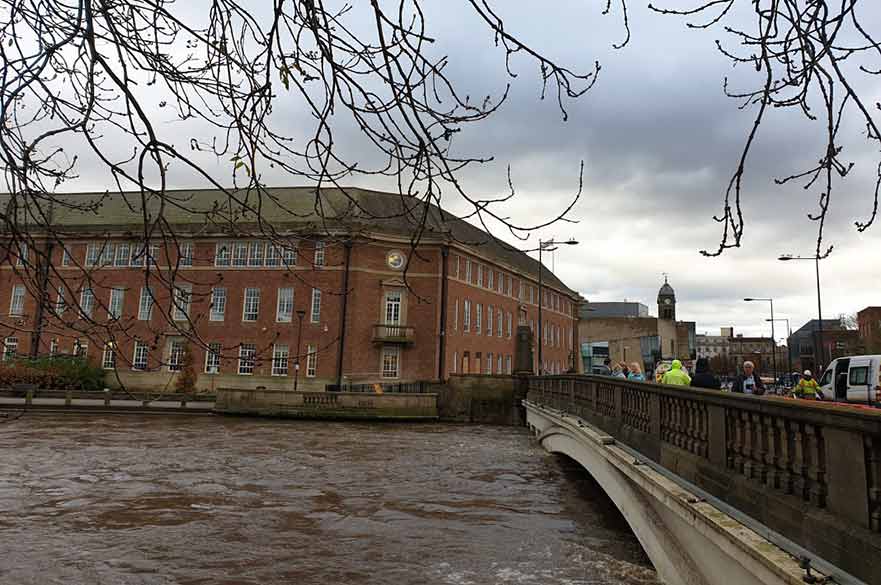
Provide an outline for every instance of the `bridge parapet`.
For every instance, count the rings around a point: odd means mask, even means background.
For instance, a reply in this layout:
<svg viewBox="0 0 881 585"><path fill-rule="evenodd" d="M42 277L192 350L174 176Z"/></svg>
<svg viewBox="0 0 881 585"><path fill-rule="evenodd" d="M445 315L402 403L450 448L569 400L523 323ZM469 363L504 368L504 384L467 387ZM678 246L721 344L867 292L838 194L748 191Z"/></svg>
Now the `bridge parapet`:
<svg viewBox="0 0 881 585"><path fill-rule="evenodd" d="M577 416L777 532L867 582L881 584L881 411L770 397L762 397L636 382L601 376L546 376L529 378L528 401Z"/></svg>

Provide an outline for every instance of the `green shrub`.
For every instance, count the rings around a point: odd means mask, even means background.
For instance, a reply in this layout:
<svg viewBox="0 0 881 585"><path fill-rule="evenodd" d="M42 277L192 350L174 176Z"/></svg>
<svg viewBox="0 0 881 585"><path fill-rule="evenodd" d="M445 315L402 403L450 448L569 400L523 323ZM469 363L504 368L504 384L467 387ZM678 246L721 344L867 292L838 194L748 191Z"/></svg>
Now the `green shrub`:
<svg viewBox="0 0 881 585"><path fill-rule="evenodd" d="M9 386L15 384L34 384L41 388L49 389L102 390L105 384L105 371L84 358L64 356L53 356L33 359L20 359L0 364L0 386Z"/></svg>

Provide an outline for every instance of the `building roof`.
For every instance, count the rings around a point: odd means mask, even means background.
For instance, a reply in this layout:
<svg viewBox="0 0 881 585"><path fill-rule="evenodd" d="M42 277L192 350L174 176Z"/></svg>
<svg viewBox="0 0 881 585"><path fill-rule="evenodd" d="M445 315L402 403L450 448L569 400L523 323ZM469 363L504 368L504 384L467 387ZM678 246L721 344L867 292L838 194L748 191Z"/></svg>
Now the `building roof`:
<svg viewBox="0 0 881 585"><path fill-rule="evenodd" d="M97 228L106 233L117 231L137 233L142 230L146 217L148 221L161 217L178 232L207 236L263 233L270 234L283 230L295 230L300 233L343 233L355 235L386 231L415 240L420 226L426 226L421 236L426 242L451 241L460 243L534 278L538 279L539 263L535 259L462 219L416 197L357 188L282 187L257 190L182 189L165 191L164 197L136 192L63 193L52 195L52 203L32 197L16 213L19 223L42 225L35 217L50 216L55 229L67 236L93 232ZM544 265L542 272L546 285L578 296ZM8 208L12 196L0 193L0 208Z"/></svg>
<svg viewBox="0 0 881 585"><path fill-rule="evenodd" d="M806 323L801 327L792 333L793 336L809 336L814 334L818 320L816 319L812 319ZM824 331L830 331L839 330L843 328L839 319L822 319L822 327Z"/></svg>

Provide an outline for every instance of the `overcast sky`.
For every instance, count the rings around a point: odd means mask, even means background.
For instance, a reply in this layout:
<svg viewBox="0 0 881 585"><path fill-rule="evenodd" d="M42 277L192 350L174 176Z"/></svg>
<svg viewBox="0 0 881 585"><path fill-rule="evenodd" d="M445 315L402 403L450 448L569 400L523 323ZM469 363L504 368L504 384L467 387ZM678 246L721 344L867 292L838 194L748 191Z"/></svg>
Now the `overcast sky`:
<svg viewBox="0 0 881 585"><path fill-rule="evenodd" d="M570 216L579 221L543 230L540 237L577 238L579 246L561 248L554 259L557 275L591 301L644 301L656 315L655 297L665 271L678 296L677 318L696 321L698 331L715 333L722 325L750 335L768 333L767 304L742 302L744 296L774 297L777 316L791 318L793 330L818 313L813 262L778 262L780 253L813 254L816 236L815 225L805 216L816 209L818 190L775 186L772 179L804 170L820 157L823 126L782 111L772 111L748 163L743 206L747 225L742 247L717 258L703 258L698 250L717 248L720 232L712 217L721 210L721 197L752 123L752 111L742 111L723 94L722 83L726 74L744 89L759 81L754 70L733 67L715 50L714 39L730 40L718 29L703 32L687 29L682 18L648 12L645 1L629 4L632 40L622 51L610 48L625 37L619 13L601 16L605 1L528 2L508 0L492 3L506 19L506 27L552 58L576 70L587 71L598 58L604 66L596 87L580 99L566 103L570 118L564 122L553 99L539 101L540 81L536 64L521 56L512 60L517 79L505 76L504 55L464 2L426 2L429 35L437 39L433 52L449 55L449 73L461 94L497 95L511 82L510 99L494 117L455 136L455 153L494 157L494 162L463 172L463 187L477 196L493 196L507 192L505 169L510 164L518 196L503 210L518 222L538 222L565 205L577 188L579 161L585 161L584 194ZM848 120L845 159L858 163L852 175L836 189L826 237L836 249L821 265L824 316L828 318L881 303L881 262L877 262L881 225L862 235L855 232L853 221L865 218L870 211L878 151L867 145L861 127ZM276 111L295 140L309 128L300 104L279 102ZM101 187L106 181L84 161L78 189ZM875 101L881 96L881 80L871 80L861 89ZM881 12L876 6L874 14L864 13L864 24L877 27ZM283 185L301 182L281 175L265 179ZM378 180L351 181L367 187L390 187ZM178 178L176 187L200 186L190 179ZM676 0L667 0L667 5L684 5ZM452 211L462 208L450 199Z"/></svg>

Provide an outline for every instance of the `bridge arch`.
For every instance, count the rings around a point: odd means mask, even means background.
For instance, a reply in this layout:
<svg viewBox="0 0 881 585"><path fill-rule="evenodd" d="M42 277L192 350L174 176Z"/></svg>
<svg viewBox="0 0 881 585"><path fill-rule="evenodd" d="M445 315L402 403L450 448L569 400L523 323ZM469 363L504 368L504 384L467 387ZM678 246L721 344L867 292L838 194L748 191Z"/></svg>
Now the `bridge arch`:
<svg viewBox="0 0 881 585"><path fill-rule="evenodd" d="M707 511L698 511L688 503L689 495L671 481L655 477L652 482L643 481L645 466L616 446L614 440L570 416L547 412L531 406L527 410L527 424L540 445L549 452L566 455L584 468L605 492L623 516L653 564L663 582L673 585L729 585L733 583L758 583L762 584L801 583L801 575L796 563L786 554L788 567L776 566L756 553L749 530L744 529L741 542L736 535L738 523L712 508L718 517L707 522Z"/></svg>

